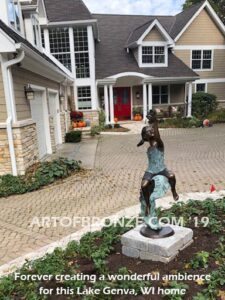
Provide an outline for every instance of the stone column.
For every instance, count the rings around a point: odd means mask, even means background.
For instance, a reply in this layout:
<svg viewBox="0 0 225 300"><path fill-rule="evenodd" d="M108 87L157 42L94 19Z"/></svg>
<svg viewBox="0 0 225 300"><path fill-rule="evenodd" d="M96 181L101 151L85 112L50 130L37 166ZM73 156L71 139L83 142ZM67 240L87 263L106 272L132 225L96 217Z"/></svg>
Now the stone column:
<svg viewBox="0 0 225 300"><path fill-rule="evenodd" d="M148 110L152 110L152 106L153 108L152 103L152 83L149 83L148 86Z"/></svg>
<svg viewBox="0 0 225 300"><path fill-rule="evenodd" d="M104 85L104 96L105 112L105 122L107 126L109 123L109 101L108 90L108 86L106 85Z"/></svg>
<svg viewBox="0 0 225 300"><path fill-rule="evenodd" d="M191 117L192 115L192 82L188 82L188 96L187 111L187 117Z"/></svg>
<svg viewBox="0 0 225 300"><path fill-rule="evenodd" d="M143 118L144 122L146 120L147 112L147 85L145 84L143 84Z"/></svg>
<svg viewBox="0 0 225 300"><path fill-rule="evenodd" d="M110 124L112 124L113 126L114 122L114 106L113 91L113 87L112 83L109 87L110 103Z"/></svg>

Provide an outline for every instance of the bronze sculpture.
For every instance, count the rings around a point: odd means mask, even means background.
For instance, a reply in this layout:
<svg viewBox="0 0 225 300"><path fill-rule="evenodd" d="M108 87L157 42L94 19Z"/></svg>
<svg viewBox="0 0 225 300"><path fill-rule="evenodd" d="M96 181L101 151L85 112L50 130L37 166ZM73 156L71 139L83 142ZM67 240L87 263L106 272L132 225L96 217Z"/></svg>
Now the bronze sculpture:
<svg viewBox="0 0 225 300"><path fill-rule="evenodd" d="M161 139L158 127L158 122L155 110L150 110L147 116L148 122L150 124L142 129L142 139L137 146L142 146L146 141L150 145L147 151L148 161L148 168L145 173L142 180L141 187L141 193L140 198L142 205L142 213L145 209L144 215L144 219L146 224L153 230L160 230L161 228L156 219L155 209L155 200L163 196L166 192L169 186L171 187L172 194L175 201L179 200L179 197L176 191L176 178L174 174L166 168L164 161L164 145ZM151 219L155 219L153 223ZM149 222L149 221L151 221L151 226Z"/></svg>

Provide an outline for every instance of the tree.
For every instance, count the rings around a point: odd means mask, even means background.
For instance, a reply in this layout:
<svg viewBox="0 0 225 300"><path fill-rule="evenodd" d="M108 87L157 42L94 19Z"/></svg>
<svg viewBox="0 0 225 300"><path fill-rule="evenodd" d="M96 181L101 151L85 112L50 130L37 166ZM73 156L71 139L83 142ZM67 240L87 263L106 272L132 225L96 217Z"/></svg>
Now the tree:
<svg viewBox="0 0 225 300"><path fill-rule="evenodd" d="M225 25L225 0L209 0L210 3L222 21ZM192 6L193 5L197 4L203 1L201 0L186 0L184 4L183 5L183 10L184 10Z"/></svg>

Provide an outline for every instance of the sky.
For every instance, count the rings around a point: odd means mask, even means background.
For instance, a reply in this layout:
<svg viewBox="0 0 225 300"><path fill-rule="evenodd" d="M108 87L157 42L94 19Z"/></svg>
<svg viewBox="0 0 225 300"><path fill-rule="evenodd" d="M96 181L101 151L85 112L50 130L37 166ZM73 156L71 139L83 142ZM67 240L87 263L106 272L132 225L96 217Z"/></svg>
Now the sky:
<svg viewBox="0 0 225 300"><path fill-rule="evenodd" d="M179 13L182 9L182 5L186 0L83 0L88 8L92 13L99 13L120 14L124 14L157 15L173 15Z"/></svg>

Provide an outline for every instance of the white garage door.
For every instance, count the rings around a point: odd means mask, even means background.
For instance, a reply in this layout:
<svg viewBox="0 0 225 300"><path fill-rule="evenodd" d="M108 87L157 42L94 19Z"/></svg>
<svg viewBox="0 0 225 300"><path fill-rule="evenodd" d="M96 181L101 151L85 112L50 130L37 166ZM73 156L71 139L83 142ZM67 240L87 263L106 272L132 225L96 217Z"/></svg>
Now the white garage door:
<svg viewBox="0 0 225 300"><path fill-rule="evenodd" d="M43 158L47 153L46 136L45 124L44 115L43 95L43 93L41 92L35 92L35 95L34 100L30 101L31 107L31 112L33 121L36 122L36 126L38 143L39 154L39 158Z"/></svg>

